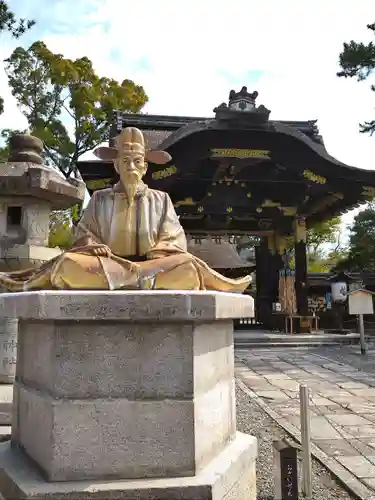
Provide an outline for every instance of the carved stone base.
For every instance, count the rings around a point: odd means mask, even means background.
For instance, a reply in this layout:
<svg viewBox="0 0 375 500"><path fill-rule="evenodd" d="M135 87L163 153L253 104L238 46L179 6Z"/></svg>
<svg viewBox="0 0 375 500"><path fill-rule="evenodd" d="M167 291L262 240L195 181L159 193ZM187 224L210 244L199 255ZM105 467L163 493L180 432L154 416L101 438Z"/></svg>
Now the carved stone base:
<svg viewBox="0 0 375 500"><path fill-rule="evenodd" d="M63 498L62 491L76 492L68 498L83 498L76 480L92 493L84 498L235 498L250 500L255 499L255 438L236 433L233 344L233 318L253 316L253 299L249 296L214 292L131 291L111 292L60 292L51 291L2 294L0 302L0 317L5 315L19 317L18 355L14 391L14 408L12 426L12 445L29 458L49 485L39 479L37 490L50 492L53 498ZM0 480L0 492L6 498L16 498L15 491L24 491L24 498L31 498L31 490L27 490L27 474L20 466L12 466L16 455L4 454L4 480ZM12 479L17 489L1 490ZM63 491L56 481L68 482ZM114 488L118 493L109 497L109 491ZM134 491L140 488L144 492L139 495ZM93 488L100 490L103 494L94 493Z"/></svg>
<svg viewBox="0 0 375 500"><path fill-rule="evenodd" d="M51 500L135 500L170 500L174 499L195 500L256 500L256 468L257 446L256 438L237 432L235 439L213 460L196 476L190 477L150 479L103 481L46 482L38 473L35 467L17 450L11 448L9 443L0 444L0 492L5 500L31 500L47 498Z"/></svg>

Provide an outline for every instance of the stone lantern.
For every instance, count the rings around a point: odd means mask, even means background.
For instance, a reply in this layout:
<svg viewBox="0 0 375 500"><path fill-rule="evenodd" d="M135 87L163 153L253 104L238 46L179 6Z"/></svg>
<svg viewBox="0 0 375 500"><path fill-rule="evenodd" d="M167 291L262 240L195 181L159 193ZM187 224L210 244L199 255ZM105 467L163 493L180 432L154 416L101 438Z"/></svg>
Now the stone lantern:
<svg viewBox="0 0 375 500"><path fill-rule="evenodd" d="M60 249L47 247L49 234L49 218L52 210L66 209L83 201L85 193L85 184L75 179L66 179L56 171L49 167L44 166L41 156L43 144L38 138L28 135L20 134L12 137L10 143L11 150L9 160L4 163L0 163L0 271L9 271L29 268L49 260L60 253Z"/></svg>

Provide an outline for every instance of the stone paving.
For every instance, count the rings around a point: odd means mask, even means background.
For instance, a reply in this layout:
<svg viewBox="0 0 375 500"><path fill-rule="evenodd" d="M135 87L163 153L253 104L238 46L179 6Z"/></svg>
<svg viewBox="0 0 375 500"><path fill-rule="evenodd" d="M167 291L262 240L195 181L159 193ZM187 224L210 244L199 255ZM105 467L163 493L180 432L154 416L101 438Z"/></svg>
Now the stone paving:
<svg viewBox="0 0 375 500"><path fill-rule="evenodd" d="M361 371L347 363L337 362L316 353L297 349L267 348L269 349L236 349L236 358L243 363L237 364L237 376L277 414L285 419L296 428L300 429L299 385L303 383L310 387L311 431L313 443L328 456L336 460L372 491L371 498L375 498L375 373Z"/></svg>

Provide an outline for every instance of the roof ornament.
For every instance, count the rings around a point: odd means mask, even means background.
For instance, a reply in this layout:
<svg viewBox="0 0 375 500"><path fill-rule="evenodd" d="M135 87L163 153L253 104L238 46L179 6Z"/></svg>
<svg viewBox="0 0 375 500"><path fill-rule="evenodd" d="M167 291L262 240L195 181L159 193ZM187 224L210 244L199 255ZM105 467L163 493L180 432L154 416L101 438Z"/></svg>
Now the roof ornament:
<svg viewBox="0 0 375 500"><path fill-rule="evenodd" d="M223 103L214 109L216 120L235 120L243 123L244 121L253 124L261 124L267 122L269 118L270 112L264 105L256 106L256 99L258 96L258 92L256 91L249 93L246 86L243 86L239 92L232 90L230 91L228 104Z"/></svg>
<svg viewBox="0 0 375 500"><path fill-rule="evenodd" d="M255 107L255 103L256 99L259 95L257 91L252 92L254 93L249 93L246 86L243 86L239 93L234 91L236 90L231 90L229 94L229 100L228 107L231 109L244 112L253 110Z"/></svg>

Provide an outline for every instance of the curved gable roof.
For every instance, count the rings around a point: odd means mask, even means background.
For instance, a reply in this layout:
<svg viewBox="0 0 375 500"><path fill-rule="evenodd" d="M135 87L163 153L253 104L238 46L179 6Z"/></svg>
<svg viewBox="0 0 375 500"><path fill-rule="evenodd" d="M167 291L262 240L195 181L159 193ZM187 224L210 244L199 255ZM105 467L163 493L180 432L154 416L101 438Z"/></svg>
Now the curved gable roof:
<svg viewBox="0 0 375 500"><path fill-rule="evenodd" d="M374 176L373 181L375 183L375 173L370 170L365 169L348 165L340 161L328 153L322 141L320 142L314 140L297 128L285 123L277 121L270 121L262 128L253 128L258 131L263 129L265 133L271 133L282 134L298 140L313 151L323 159L339 167L347 169L353 173L361 172L366 176L370 175ZM167 150L178 142L187 137L208 130L219 130L228 129L228 126L223 126L220 122L213 118L202 121L195 122L185 125L168 135L158 146L160 149Z"/></svg>

